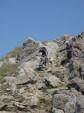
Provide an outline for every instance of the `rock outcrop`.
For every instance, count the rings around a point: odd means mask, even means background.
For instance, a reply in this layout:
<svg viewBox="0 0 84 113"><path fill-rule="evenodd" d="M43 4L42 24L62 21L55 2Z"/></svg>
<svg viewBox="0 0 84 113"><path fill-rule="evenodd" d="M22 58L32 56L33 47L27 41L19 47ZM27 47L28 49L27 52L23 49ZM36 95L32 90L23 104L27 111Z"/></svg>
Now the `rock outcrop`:
<svg viewBox="0 0 84 113"><path fill-rule="evenodd" d="M84 51L84 34L82 31L82 33L74 37L76 40L75 44L80 45L80 50L77 48L73 48L74 50L74 54L72 62L69 62L65 59L67 59L66 55L66 51L59 52L63 47L64 49L64 44L66 40L70 40L72 36L66 35L58 39L52 41L42 42L36 41L31 38L28 39L24 41L22 47L18 48L17 48L0 61L0 113L51 113L84 113ZM38 52L40 47L45 47L48 51L48 62L46 66L43 70L39 70L38 68L40 60L40 57Z"/></svg>

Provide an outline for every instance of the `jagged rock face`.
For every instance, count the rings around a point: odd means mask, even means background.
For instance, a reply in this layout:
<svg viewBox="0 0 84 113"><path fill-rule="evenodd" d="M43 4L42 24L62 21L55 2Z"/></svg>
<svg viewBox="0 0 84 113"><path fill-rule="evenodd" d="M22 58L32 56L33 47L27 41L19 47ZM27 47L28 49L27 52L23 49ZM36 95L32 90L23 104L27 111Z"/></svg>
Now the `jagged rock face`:
<svg viewBox="0 0 84 113"><path fill-rule="evenodd" d="M25 40L27 41L23 43L23 52L21 56L21 62L27 61L31 59L35 58L34 52L36 54L35 52L37 51L39 44L33 40L31 39L27 39L29 40Z"/></svg>
<svg viewBox="0 0 84 113"><path fill-rule="evenodd" d="M84 96L79 96L77 99L77 105L76 103L77 107L77 113L84 113Z"/></svg>
<svg viewBox="0 0 84 113"><path fill-rule="evenodd" d="M73 79L70 84L71 88L73 86L79 91L84 94L84 80L80 80L82 79L76 77L76 78Z"/></svg>
<svg viewBox="0 0 84 113"><path fill-rule="evenodd" d="M49 75L45 77L45 82L47 86L56 87L58 87L62 85L62 83L59 78L58 78L54 76L49 74Z"/></svg>
<svg viewBox="0 0 84 113"><path fill-rule="evenodd" d="M48 57L51 58L55 57L56 51L58 49L58 45L54 42L53 41L44 43L38 42L39 41L36 42L33 40L28 39L25 43L25 47L23 42L23 50L22 59L23 63L25 61L27 61L31 59L35 59L36 58L37 59L36 55L38 55L38 51L40 47L46 47L46 48L48 51Z"/></svg>
<svg viewBox="0 0 84 113"><path fill-rule="evenodd" d="M76 92L76 94L71 92L71 90L68 94L67 91L62 92L62 91L59 93L54 95L53 102L53 108L54 110L58 109L62 111L63 112L64 110L64 113L76 113L74 112L79 113L83 113L84 111L84 106L82 105L84 105L83 101L84 103L84 96L80 95L82 94L77 94ZM52 112L54 113L54 111Z"/></svg>
<svg viewBox="0 0 84 113"><path fill-rule="evenodd" d="M0 62L0 69L4 64L17 65L18 67L18 73L16 76L14 73L10 73L6 71L7 76L3 78L0 82L0 109L1 113L17 113L15 112L22 113L72 113L84 113L84 76L84 60L83 56L84 44L84 33L82 33L78 35L74 37L76 37L76 41L74 44L80 45L81 51L77 48L73 48L76 54L73 59L73 65L69 62L64 62L64 64L60 63L67 58L66 55L66 51L60 52L59 50L64 47L64 45L65 41L70 39L72 37L68 35L66 35L59 39L53 40L55 41L40 42L36 41L31 38L30 38L23 42L22 49L21 47L22 52L19 57L19 59L17 62L17 57L9 57ZM48 51L48 62L46 67L42 70L37 70L38 64L39 66L40 57L38 52L40 47L45 47ZM73 76L73 78L69 80L69 76ZM1 70L1 74L3 74L2 72Z"/></svg>

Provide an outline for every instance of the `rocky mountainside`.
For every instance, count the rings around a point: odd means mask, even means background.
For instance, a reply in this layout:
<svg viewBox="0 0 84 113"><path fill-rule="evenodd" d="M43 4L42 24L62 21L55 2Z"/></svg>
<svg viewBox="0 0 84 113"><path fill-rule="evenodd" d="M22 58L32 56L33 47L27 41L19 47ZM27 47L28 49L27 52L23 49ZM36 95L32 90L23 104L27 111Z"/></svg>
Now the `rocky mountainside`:
<svg viewBox="0 0 84 113"><path fill-rule="evenodd" d="M84 113L84 51L84 32L81 33L81 34L74 36L76 39L75 43L82 49L79 50L78 48L74 48L74 50L73 63L70 62L66 62L66 51L64 51L60 52L60 50L65 47L64 46L65 41L70 39L72 37L68 35L67 35L51 41L42 42L36 41L30 38L23 42L23 43L22 47L17 48L6 55L4 58L0 59L0 113ZM46 47L48 51L48 62L46 67L41 70L38 69L40 58L38 51L40 47Z"/></svg>

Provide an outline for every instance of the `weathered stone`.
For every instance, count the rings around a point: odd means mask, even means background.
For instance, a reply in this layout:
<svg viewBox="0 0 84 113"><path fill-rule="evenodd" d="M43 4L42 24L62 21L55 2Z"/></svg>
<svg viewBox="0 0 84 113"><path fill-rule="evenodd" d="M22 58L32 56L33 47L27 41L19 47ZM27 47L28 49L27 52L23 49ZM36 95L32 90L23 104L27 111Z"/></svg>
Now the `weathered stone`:
<svg viewBox="0 0 84 113"><path fill-rule="evenodd" d="M23 110L25 111L27 108L22 104L18 102L15 102L14 105L15 106L18 108L16 109Z"/></svg>
<svg viewBox="0 0 84 113"><path fill-rule="evenodd" d="M26 39L23 43L23 47L25 47L29 45L30 43L34 43L36 41L31 37L30 37L26 38Z"/></svg>
<svg viewBox="0 0 84 113"><path fill-rule="evenodd" d="M47 86L48 86L48 85L52 87L56 87L61 86L61 81L59 80L60 79L55 76L50 74L49 75L45 77L45 82Z"/></svg>
<svg viewBox="0 0 84 113"><path fill-rule="evenodd" d="M79 78L75 77L77 78L75 78L71 81L70 86L76 88L77 90L82 92L83 94L84 92L84 81Z"/></svg>
<svg viewBox="0 0 84 113"><path fill-rule="evenodd" d="M57 43L56 43L52 41L46 43L46 47L48 51L48 58L54 59L55 57L56 59L56 51L58 48L58 47Z"/></svg>
<svg viewBox="0 0 84 113"><path fill-rule="evenodd" d="M8 61L9 64L16 64L16 58L14 56L13 58L9 58Z"/></svg>
<svg viewBox="0 0 84 113"><path fill-rule="evenodd" d="M80 96L77 98L76 107L76 112L79 113L84 113L84 96Z"/></svg>
<svg viewBox="0 0 84 113"><path fill-rule="evenodd" d="M37 82L36 85L37 88L40 89L45 89L46 88L45 84L41 82Z"/></svg>
<svg viewBox="0 0 84 113"><path fill-rule="evenodd" d="M82 72L84 72L84 64L82 64L80 65L81 71Z"/></svg>
<svg viewBox="0 0 84 113"><path fill-rule="evenodd" d="M20 94L24 92L25 90L24 86L23 89L22 87L19 91Z"/></svg>
<svg viewBox="0 0 84 113"><path fill-rule="evenodd" d="M0 102L0 110L5 110L5 109L7 106L8 105L2 102Z"/></svg>
<svg viewBox="0 0 84 113"><path fill-rule="evenodd" d="M76 111L76 106L74 102L68 102L65 106L65 107L64 109L65 113L75 113Z"/></svg>
<svg viewBox="0 0 84 113"><path fill-rule="evenodd" d="M57 87L59 88L55 88L47 89L48 94L52 95L56 93L59 93L60 91L65 90L65 91L69 89L66 87Z"/></svg>
<svg viewBox="0 0 84 113"><path fill-rule="evenodd" d="M14 95L17 91L16 81L16 77L5 77L4 79L6 82L10 87L10 89Z"/></svg>
<svg viewBox="0 0 84 113"><path fill-rule="evenodd" d="M60 61L66 59L66 52L59 52L59 49L64 47L64 45L65 41L70 39L70 36L64 36L63 39L59 39L54 41L50 41L42 43L43 42L38 42L30 38L23 43L23 48L22 46L23 51L20 57L20 61L18 61L19 65L18 75L14 77L5 77L6 82L2 81L1 80L0 92L3 96L0 95L1 110L5 110L13 112L14 111L19 113L25 113L25 111L29 113L49 113L53 107L52 112L53 113L84 113L84 95L83 97L84 91L84 81L80 79L79 72L79 67L81 68L80 73L80 75L84 76L84 71L83 58L79 58L82 56L82 51L84 47L84 39L80 37L81 38L76 38L76 43L80 43L77 45L82 45L80 51L78 48L74 48L75 53L73 65L74 67L72 74L69 70L70 70L69 63L71 62L67 62L62 65ZM36 70L38 66L40 58L39 54L38 52L40 47L46 47L48 51L48 62L45 70L40 71ZM11 64L15 64L15 59L8 56L10 58L5 59L3 62L7 64L9 63ZM70 74L74 75L79 76L79 78L75 78L72 80L68 80ZM7 85L6 90L3 89L2 85ZM76 60L76 55L80 56ZM13 93L13 97L9 96L12 95L11 90ZM7 104L6 108L5 109L5 104ZM52 101L52 97L53 99L53 104ZM4 111L0 112L3 113L6 111L2 112ZM8 83L9 85L6 84Z"/></svg>
<svg viewBox="0 0 84 113"><path fill-rule="evenodd" d="M35 94L34 97L33 95L30 101L30 105L31 107L36 106L38 105L39 99Z"/></svg>
<svg viewBox="0 0 84 113"><path fill-rule="evenodd" d="M33 68L28 65L31 63L26 63L22 64L19 68L20 68L18 76L14 77L11 78L11 76L10 79L8 79L7 81L7 77L8 78L7 76L6 79L7 82L8 81L9 84L10 83L10 85L14 84L18 85L21 85L30 84L28 83L32 84L36 82L36 80L35 71L32 69ZM14 80L10 80L11 79L12 79ZM9 81L9 80L11 81L10 82Z"/></svg>
<svg viewBox="0 0 84 113"><path fill-rule="evenodd" d="M53 102L53 106L54 108L64 110L65 105L68 101L69 103L70 96L63 94L56 94L55 96L54 94Z"/></svg>
<svg viewBox="0 0 84 113"><path fill-rule="evenodd" d="M1 68L4 63L3 61L0 61L0 66Z"/></svg>
<svg viewBox="0 0 84 113"><path fill-rule="evenodd" d="M35 53L37 51L38 47L38 43L32 39L30 39L26 40L23 44L23 52L21 56L21 62L25 62L31 60L29 59L35 58L35 54L32 53Z"/></svg>
<svg viewBox="0 0 84 113"><path fill-rule="evenodd" d="M62 66L57 67L53 66L51 69L51 73L59 78L60 78L61 81L67 82L67 81L68 75L67 77L68 73L67 69Z"/></svg>
<svg viewBox="0 0 84 113"><path fill-rule="evenodd" d="M52 113L64 113L63 110L58 109L54 108L53 107Z"/></svg>

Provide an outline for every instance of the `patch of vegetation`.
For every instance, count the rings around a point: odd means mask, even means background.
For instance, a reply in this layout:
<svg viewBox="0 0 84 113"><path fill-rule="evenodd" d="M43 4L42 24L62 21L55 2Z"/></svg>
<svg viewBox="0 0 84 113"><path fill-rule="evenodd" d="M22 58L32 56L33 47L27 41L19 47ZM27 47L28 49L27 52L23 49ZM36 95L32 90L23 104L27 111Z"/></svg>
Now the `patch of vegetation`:
<svg viewBox="0 0 84 113"><path fill-rule="evenodd" d="M4 61L5 57L1 57L3 58L0 58L0 61Z"/></svg>
<svg viewBox="0 0 84 113"><path fill-rule="evenodd" d="M10 75L16 76L18 73L18 65L16 64L3 64L1 68L0 69L0 80L4 78L2 77L8 76L12 76Z"/></svg>
<svg viewBox="0 0 84 113"><path fill-rule="evenodd" d="M13 51L9 52L7 56L10 57L19 57L20 56L22 52L22 48L19 47L19 48L14 49Z"/></svg>

